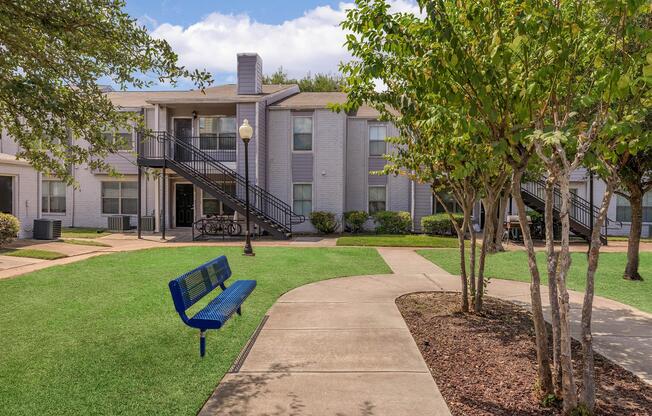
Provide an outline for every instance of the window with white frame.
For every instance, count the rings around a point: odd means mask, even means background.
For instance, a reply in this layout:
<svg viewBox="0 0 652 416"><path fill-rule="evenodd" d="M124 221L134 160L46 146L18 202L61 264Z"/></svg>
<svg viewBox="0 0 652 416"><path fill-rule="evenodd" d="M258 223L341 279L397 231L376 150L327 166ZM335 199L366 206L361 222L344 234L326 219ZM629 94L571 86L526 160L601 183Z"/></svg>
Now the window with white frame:
<svg viewBox="0 0 652 416"><path fill-rule="evenodd" d="M632 218L632 214L631 205L628 199L620 195L616 195L616 220L624 222L631 222ZM652 222L652 192L648 192L643 196L642 205L642 222Z"/></svg>
<svg viewBox="0 0 652 416"><path fill-rule="evenodd" d="M313 136L312 131L313 130L312 123L312 116L295 116L293 119L293 151L312 151L312 141Z"/></svg>
<svg viewBox="0 0 652 416"><path fill-rule="evenodd" d="M215 198L210 194L204 191L202 193L202 212L204 216L221 215L233 215L235 211L231 208L224 204L216 198ZM220 187L230 194L235 195L236 186L235 183L236 182L228 181L221 182Z"/></svg>
<svg viewBox="0 0 652 416"><path fill-rule="evenodd" d="M386 153L386 144L385 139L387 135L387 129L386 125L378 124L371 124L369 127L369 156L380 156Z"/></svg>
<svg viewBox="0 0 652 416"><path fill-rule="evenodd" d="M66 213L66 185L64 182L56 180L44 180L42 183L42 204L41 211L44 213Z"/></svg>
<svg viewBox="0 0 652 416"><path fill-rule="evenodd" d="M200 116L198 121L199 145L201 150L236 150L236 121L234 117L208 116Z"/></svg>
<svg viewBox="0 0 652 416"><path fill-rule="evenodd" d="M108 144L115 145L118 150L133 150L134 146L134 135L135 133L133 128L122 128L115 130L107 129L103 134L105 142Z"/></svg>
<svg viewBox="0 0 652 416"><path fill-rule="evenodd" d="M101 210L102 214L111 214L134 215L137 213L137 182L127 182L107 181L101 183Z"/></svg>
<svg viewBox="0 0 652 416"><path fill-rule="evenodd" d="M301 215L308 216L312 211L312 184L293 184L293 210L296 214Z"/></svg>
<svg viewBox="0 0 652 416"><path fill-rule="evenodd" d="M386 186L369 186L368 193L368 210L369 214L373 214L377 212L386 210Z"/></svg>

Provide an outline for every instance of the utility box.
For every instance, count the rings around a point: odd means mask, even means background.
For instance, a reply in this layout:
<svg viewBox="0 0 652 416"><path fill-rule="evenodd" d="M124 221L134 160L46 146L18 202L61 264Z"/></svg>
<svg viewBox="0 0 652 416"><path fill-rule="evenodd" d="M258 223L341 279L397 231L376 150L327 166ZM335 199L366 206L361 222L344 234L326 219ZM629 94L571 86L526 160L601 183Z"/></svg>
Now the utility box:
<svg viewBox="0 0 652 416"><path fill-rule="evenodd" d="M154 216L145 216L141 217L141 231L152 232L154 231L155 224L155 220Z"/></svg>
<svg viewBox="0 0 652 416"><path fill-rule="evenodd" d="M33 238L41 240L58 240L61 236L62 224L61 220L43 219L35 219L33 223Z"/></svg>
<svg viewBox="0 0 652 416"><path fill-rule="evenodd" d="M130 220L130 216L122 215L114 215L108 217L108 230L114 232L118 232L127 231L131 229Z"/></svg>

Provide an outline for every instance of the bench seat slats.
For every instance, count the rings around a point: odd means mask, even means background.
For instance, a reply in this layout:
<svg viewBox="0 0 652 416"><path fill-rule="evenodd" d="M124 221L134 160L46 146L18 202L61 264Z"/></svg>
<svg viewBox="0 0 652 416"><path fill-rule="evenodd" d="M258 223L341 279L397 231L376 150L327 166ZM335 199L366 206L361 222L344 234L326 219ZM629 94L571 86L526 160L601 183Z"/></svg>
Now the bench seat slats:
<svg viewBox="0 0 652 416"><path fill-rule="evenodd" d="M189 320L189 325L196 328L203 329L219 329L235 312L256 287L256 281L252 280L239 280L222 292L205 307Z"/></svg>

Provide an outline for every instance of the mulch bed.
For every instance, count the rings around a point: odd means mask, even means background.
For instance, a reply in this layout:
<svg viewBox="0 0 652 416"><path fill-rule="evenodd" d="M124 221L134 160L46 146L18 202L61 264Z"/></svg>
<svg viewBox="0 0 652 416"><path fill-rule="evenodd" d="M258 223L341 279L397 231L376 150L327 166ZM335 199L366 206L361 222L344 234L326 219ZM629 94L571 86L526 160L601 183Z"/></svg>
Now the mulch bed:
<svg viewBox="0 0 652 416"><path fill-rule="evenodd" d="M557 406L543 407L535 391L536 375L536 353L534 347L534 333L530 313L513 303L486 297L483 315L460 314L460 295L455 293L415 293L398 298L397 304L431 371L436 382L453 414L462 416L491 415L561 415L561 410ZM652 415L652 388L627 371L596 354L597 415L635 416ZM574 356L579 357L580 347L578 342L574 347Z"/></svg>

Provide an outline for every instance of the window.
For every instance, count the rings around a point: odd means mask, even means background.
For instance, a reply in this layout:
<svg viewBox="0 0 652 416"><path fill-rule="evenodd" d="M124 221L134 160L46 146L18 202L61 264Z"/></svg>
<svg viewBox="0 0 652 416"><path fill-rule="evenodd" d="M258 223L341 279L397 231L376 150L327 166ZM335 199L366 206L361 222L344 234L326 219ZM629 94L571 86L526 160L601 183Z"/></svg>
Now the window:
<svg viewBox="0 0 652 416"><path fill-rule="evenodd" d="M300 117L294 117L293 122L293 150L298 151L312 151L312 117L302 116Z"/></svg>
<svg viewBox="0 0 652 416"><path fill-rule="evenodd" d="M385 140L387 132L387 129L385 125L369 125L369 156L380 156L386 153L386 144Z"/></svg>
<svg viewBox="0 0 652 416"><path fill-rule="evenodd" d="M373 214L377 212L386 210L386 186L370 186L368 192L368 210L369 214Z"/></svg>
<svg viewBox="0 0 652 416"><path fill-rule="evenodd" d="M11 214L13 213L13 176L0 176L0 213L4 213Z"/></svg>
<svg viewBox="0 0 652 416"><path fill-rule="evenodd" d="M434 201L434 210L433 214L446 213L446 208L452 213L462 214L463 212L462 208L453 197L449 194L439 194L439 197L444 201L444 205L440 204L438 200L433 195Z"/></svg>
<svg viewBox="0 0 652 416"><path fill-rule="evenodd" d="M236 150L236 122L234 117L199 117L199 142L201 150Z"/></svg>
<svg viewBox="0 0 652 416"><path fill-rule="evenodd" d="M104 139L107 144L115 144L118 150L133 150L134 138L134 133L132 129L128 130L123 129L116 131L107 131L103 133Z"/></svg>
<svg viewBox="0 0 652 416"><path fill-rule="evenodd" d="M135 215L137 212L137 182L102 182L101 194L102 204L102 214L112 214Z"/></svg>
<svg viewBox="0 0 652 416"><path fill-rule="evenodd" d="M199 117L199 126L200 148L202 150L217 150L218 142L218 117Z"/></svg>
<svg viewBox="0 0 652 416"><path fill-rule="evenodd" d="M293 210L296 214L301 215L308 216L312 211L312 184L293 184Z"/></svg>
<svg viewBox="0 0 652 416"><path fill-rule="evenodd" d="M632 214L631 206L628 200L624 197L618 194L616 197L616 221L631 222ZM642 205L642 222L652 222L652 192L648 192L643 196Z"/></svg>
<svg viewBox="0 0 652 416"><path fill-rule="evenodd" d="M235 211L231 208L225 205L220 201L207 192L203 191L202 194L202 212L204 216L217 215L233 215ZM231 195L235 195L235 189L236 187L235 182L221 182L221 187Z"/></svg>
<svg viewBox="0 0 652 416"><path fill-rule="evenodd" d="M45 180L42 183L42 207L41 209L43 213L66 213L66 185L63 181Z"/></svg>

